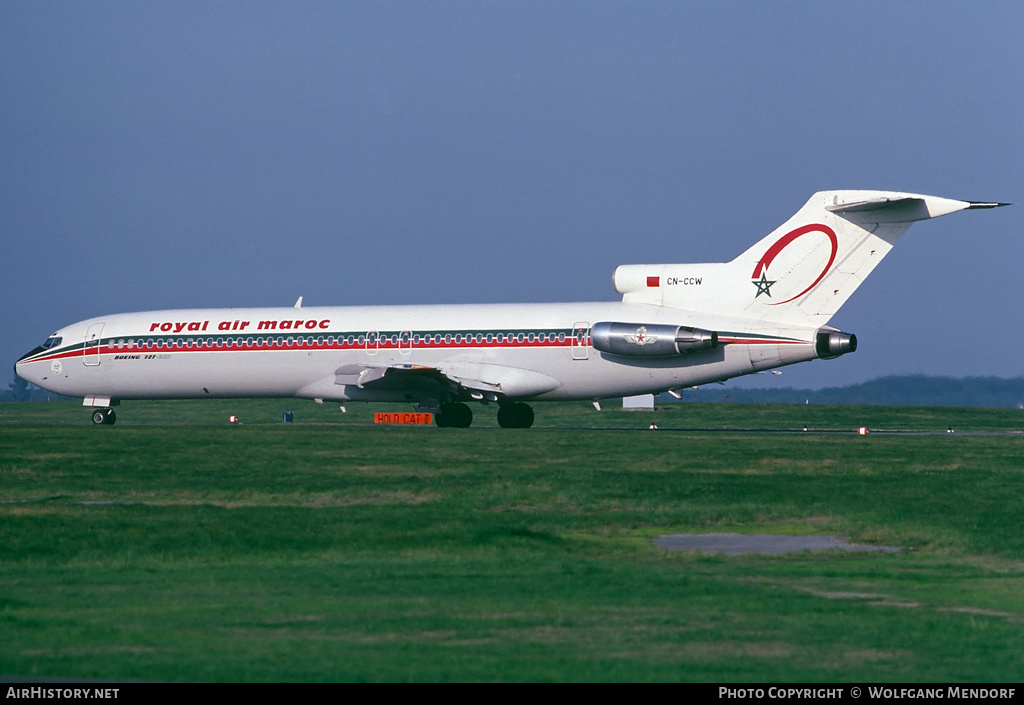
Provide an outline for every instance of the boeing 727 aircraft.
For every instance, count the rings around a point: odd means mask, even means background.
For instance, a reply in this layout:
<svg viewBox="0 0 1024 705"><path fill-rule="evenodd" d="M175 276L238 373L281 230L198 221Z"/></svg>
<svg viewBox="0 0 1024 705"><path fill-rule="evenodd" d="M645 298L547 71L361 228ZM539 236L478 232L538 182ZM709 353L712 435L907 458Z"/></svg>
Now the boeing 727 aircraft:
<svg viewBox="0 0 1024 705"><path fill-rule="evenodd" d="M46 390L83 399L96 424L112 424L120 400L174 398L289 397L335 401L408 402L434 411L438 427L469 427L474 416L468 402L494 403L501 427L530 427L535 417L528 401L589 400L672 391L818 358L831 359L857 350L857 338L826 324L913 222L964 210L1006 206L887 191L828 191L816 193L792 218L730 263L625 265L614 270L613 281L622 302L488 305L433 305L370 307L300 307L285 308L174 310L102 316L63 327L16 363L16 374Z"/></svg>

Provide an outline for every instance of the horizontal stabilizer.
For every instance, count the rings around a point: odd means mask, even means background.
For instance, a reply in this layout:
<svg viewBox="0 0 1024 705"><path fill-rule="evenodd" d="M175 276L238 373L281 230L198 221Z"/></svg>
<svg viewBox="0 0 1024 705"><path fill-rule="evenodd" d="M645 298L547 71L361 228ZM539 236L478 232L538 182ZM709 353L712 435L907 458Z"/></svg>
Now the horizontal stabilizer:
<svg viewBox="0 0 1024 705"><path fill-rule="evenodd" d="M825 211L841 214L862 214L859 220L868 220L875 223L888 223L911 222L933 218L962 210L1000 207L1011 204L994 202L974 202L911 194L894 195L843 202L838 197L834 198L835 202L824 206Z"/></svg>
<svg viewBox="0 0 1024 705"><path fill-rule="evenodd" d="M864 200L847 203L842 203L825 206L825 209L831 212L856 212L861 211L878 210L896 204L908 202L916 202L921 199L907 197L895 199L887 198L881 198Z"/></svg>

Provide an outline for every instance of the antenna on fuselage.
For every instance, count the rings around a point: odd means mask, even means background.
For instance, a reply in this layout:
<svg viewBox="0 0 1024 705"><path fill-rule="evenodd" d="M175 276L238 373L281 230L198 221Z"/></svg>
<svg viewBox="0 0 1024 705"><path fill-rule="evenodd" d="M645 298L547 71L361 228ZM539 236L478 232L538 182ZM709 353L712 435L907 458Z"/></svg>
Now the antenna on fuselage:
<svg viewBox="0 0 1024 705"><path fill-rule="evenodd" d="M302 308L303 296L299 296L293 307L296 308Z"/></svg>

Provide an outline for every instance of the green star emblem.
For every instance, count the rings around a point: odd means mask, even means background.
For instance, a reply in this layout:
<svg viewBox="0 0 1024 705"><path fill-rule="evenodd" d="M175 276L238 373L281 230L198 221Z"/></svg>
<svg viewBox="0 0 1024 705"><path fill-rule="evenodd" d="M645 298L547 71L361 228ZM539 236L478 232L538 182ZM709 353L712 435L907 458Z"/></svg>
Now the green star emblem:
<svg viewBox="0 0 1024 705"><path fill-rule="evenodd" d="M766 268L762 273L761 280L753 280L752 282L757 288L757 292L755 296L755 299L759 297L762 293L767 295L769 298L771 297L770 290L771 285L775 284L777 280L767 280L766 275Z"/></svg>

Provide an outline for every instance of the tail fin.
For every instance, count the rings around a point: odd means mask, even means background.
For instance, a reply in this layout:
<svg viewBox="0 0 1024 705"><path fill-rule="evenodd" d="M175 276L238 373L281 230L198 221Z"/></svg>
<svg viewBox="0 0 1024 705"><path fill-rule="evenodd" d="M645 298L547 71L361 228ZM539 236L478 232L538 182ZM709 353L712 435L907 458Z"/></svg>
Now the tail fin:
<svg viewBox="0 0 1024 705"><path fill-rule="evenodd" d="M720 264L627 265L616 269L614 282L624 301L650 303L690 310L710 310L722 315L802 327L823 326L840 308L913 222L972 208L991 208L1008 204L968 202L907 193L876 191L829 191L816 193L792 218L731 262Z"/></svg>

